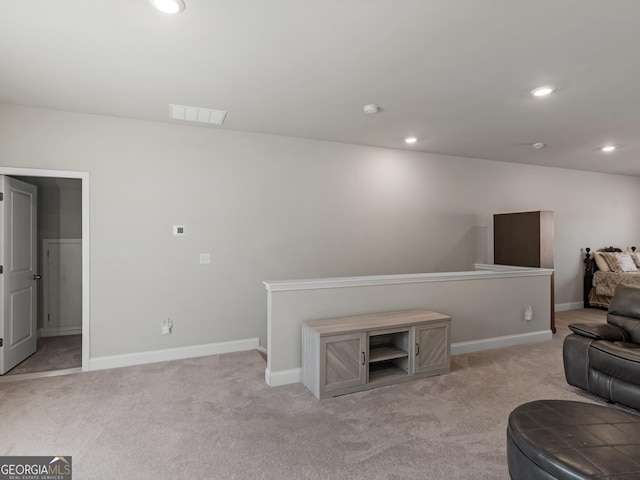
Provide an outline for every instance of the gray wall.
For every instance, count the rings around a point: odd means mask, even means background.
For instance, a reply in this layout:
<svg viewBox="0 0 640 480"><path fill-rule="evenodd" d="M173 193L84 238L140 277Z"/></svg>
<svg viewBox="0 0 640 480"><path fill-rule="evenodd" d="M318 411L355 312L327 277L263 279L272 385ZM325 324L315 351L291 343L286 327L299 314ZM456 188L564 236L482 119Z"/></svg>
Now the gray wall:
<svg viewBox="0 0 640 480"><path fill-rule="evenodd" d="M46 183L39 187L38 196L39 233L42 238L61 239L82 238L82 218L81 214L82 198L81 181L77 179L63 179L54 185Z"/></svg>
<svg viewBox="0 0 640 480"><path fill-rule="evenodd" d="M75 239L82 238L82 190L81 179L17 176L13 176L17 179L38 186L38 226L39 246L42 239ZM8 165L3 161L1 165Z"/></svg>
<svg viewBox="0 0 640 480"><path fill-rule="evenodd" d="M334 276L471 270L474 261L491 262L493 213L533 210L555 210L556 304L581 301L581 248L614 244L624 247L640 243L640 225L634 212L640 201L640 178L617 176L262 135L205 128L86 115L0 104L0 163L5 166L88 171L90 176L91 288L91 357L95 357L258 337L266 344L266 292L261 280ZM173 335L161 336L161 322L170 316L174 323ZM174 224L188 225L188 237L173 237L170 230ZM212 265L199 265L200 252L212 253Z"/></svg>

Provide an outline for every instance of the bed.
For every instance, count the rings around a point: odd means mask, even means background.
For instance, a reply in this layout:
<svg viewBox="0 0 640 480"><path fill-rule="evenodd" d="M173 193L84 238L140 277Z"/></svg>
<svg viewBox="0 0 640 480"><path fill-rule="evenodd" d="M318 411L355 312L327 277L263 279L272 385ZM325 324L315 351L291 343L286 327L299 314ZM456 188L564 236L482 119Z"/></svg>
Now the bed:
<svg viewBox="0 0 640 480"><path fill-rule="evenodd" d="M631 247L630 251L623 251L622 249L611 246L593 251L589 248L584 249L586 253L584 261L585 268L584 279L584 308L608 308L611 299L616 286L620 284L632 285L640 287L640 257L635 247Z"/></svg>

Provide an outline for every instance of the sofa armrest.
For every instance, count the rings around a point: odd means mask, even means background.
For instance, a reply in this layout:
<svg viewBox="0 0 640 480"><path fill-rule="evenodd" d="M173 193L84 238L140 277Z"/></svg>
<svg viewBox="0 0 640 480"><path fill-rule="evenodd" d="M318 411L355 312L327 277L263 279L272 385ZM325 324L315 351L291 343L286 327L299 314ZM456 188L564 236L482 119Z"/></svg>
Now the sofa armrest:
<svg viewBox="0 0 640 480"><path fill-rule="evenodd" d="M581 323L579 324L573 324L569 325L569 329L574 333L578 335L597 340L607 340L612 342L621 341L629 341L629 336L625 331L615 325L607 323Z"/></svg>

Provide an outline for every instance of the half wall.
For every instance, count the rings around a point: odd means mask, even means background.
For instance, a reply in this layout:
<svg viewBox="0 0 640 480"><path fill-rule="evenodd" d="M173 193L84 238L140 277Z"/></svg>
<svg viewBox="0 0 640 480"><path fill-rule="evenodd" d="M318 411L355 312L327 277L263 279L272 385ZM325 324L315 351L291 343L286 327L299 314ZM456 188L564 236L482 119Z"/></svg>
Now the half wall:
<svg viewBox="0 0 640 480"><path fill-rule="evenodd" d="M267 290L268 315L266 383L273 386L299 382L301 369L301 323L306 320L422 308L440 312L451 316L452 355L514 345L534 343L551 339L550 320L550 285L553 269L527 268L495 265L475 264L475 271L418 274L351 277L263 282ZM533 318L529 321L524 320L524 310L529 306L533 308Z"/></svg>

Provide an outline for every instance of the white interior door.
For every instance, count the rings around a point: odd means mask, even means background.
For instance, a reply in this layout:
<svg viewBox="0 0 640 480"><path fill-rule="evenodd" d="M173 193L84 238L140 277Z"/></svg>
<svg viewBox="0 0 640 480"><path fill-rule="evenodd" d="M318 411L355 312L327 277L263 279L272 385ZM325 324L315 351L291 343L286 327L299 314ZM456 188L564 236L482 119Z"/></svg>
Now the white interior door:
<svg viewBox="0 0 640 480"><path fill-rule="evenodd" d="M36 351L37 343L37 321L36 317L37 301L37 254L36 250L37 218L37 187L6 176L0 176L0 190L2 197L0 204L0 258L2 269L0 276L0 333L2 341L0 360L0 374L4 374Z"/></svg>
<svg viewBox="0 0 640 480"><path fill-rule="evenodd" d="M43 239L42 267L43 287L43 328L41 334L42 337L82 334L82 239Z"/></svg>

